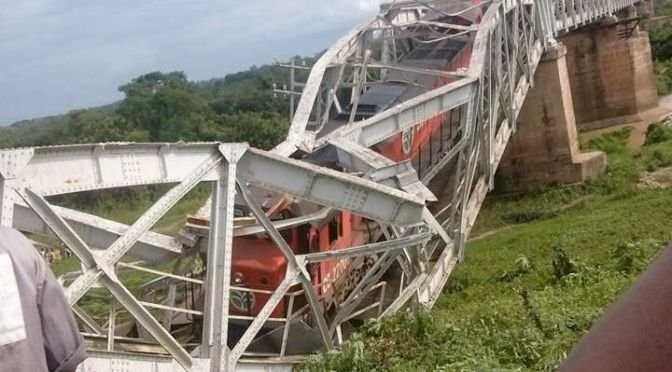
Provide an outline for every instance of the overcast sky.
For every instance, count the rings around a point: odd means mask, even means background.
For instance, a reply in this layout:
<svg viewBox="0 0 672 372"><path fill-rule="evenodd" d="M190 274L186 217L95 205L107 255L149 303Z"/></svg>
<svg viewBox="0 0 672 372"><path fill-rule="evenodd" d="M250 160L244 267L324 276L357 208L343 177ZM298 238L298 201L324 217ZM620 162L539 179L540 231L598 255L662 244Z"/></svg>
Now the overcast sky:
<svg viewBox="0 0 672 372"><path fill-rule="evenodd" d="M134 77L147 72L183 70L193 80L203 80L246 69L253 64L265 64L276 58L284 58L294 55L312 55L327 47L350 28L374 15L382 0L82 0L0 0L0 125L6 125L18 120L66 112L72 109L106 104L122 98L116 88Z"/></svg>

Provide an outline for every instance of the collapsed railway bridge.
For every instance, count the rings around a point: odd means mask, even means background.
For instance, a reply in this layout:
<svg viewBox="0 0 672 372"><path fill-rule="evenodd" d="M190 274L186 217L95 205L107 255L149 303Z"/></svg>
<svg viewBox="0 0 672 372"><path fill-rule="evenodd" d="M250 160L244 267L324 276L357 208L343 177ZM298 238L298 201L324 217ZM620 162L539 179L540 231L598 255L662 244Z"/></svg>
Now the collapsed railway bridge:
<svg viewBox="0 0 672 372"><path fill-rule="evenodd" d="M605 154L579 152L576 127L594 128L628 120L657 105L648 39L636 26L649 3L631 0L570 0L426 1L410 0L382 5L380 15L345 34L316 62L302 88L286 140L271 151L256 150L243 143L114 143L0 150L0 225L13 227L25 233L54 235L81 261L81 270L61 277L68 300L81 325L91 356L81 367L83 371L185 371L288 370L304 354L338 347L363 320L390 315L410 303L432 307L456 264L464 258L464 245L487 192L496 187L517 189L536 184L580 182L605 171ZM131 226L49 203L48 197L85 191L161 184L172 187ZM186 224L178 236L166 236L149 229L199 183L212 184L212 198ZM101 324L79 304L92 288L104 288L112 298L106 324ZM155 275L138 293L132 293L118 277L128 270ZM200 257L203 266L183 265L186 258Z"/></svg>

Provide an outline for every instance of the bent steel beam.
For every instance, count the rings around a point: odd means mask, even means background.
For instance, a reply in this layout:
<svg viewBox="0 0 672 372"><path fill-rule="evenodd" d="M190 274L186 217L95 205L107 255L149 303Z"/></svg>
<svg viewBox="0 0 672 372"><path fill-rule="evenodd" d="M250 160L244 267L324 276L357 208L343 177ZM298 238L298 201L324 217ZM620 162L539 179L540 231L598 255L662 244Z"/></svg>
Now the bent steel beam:
<svg viewBox="0 0 672 372"><path fill-rule="evenodd" d="M108 188L184 182L194 165L219 157L219 148L229 146L216 143L205 144L115 144L66 146L35 149L35 154L20 172L20 178L14 181L15 187L28 188L41 195L46 196ZM346 209L370 218L400 225L416 224L423 209L423 202L410 194L350 175L260 150L251 149L240 159L239 172L241 178L254 185L270 190L285 193L309 201L339 209ZM215 181L218 171L210 168L198 177L198 181ZM63 167L67 167L69 172L62 172Z"/></svg>
<svg viewBox="0 0 672 372"><path fill-rule="evenodd" d="M259 339L257 333L267 324L283 324L281 354L267 360L287 362L287 341L291 321L312 322L325 346L332 347L333 338L342 339L341 324L378 308L377 316L390 315L412 300L432 306L457 262L463 258L464 246L486 193L493 188L493 178L509 138L516 132L516 119L529 90L542 53L553 46L557 36L620 11L638 2L631 0L516 0L468 2L442 0L429 3L411 0L384 5L379 16L353 29L329 49L312 68L286 140L271 152L247 149L247 145L214 143L142 144L121 143L0 150L0 224L38 233L52 230L75 254L84 266L84 272L67 290L73 305L96 281L102 284L171 356L151 359L156 370L218 371L249 368L246 350ZM164 262L183 253L176 239L149 232L153 224L198 182L215 182L207 258L206 303L204 311L181 309L190 315L205 314L205 327L200 346L190 354L145 307L175 311L177 307L138 301L116 277L116 267L124 254L155 262ZM229 294L247 289L231 286L232 237L253 234L270 238L288 263L284 279L274 290L262 291L267 300L258 315L250 317L229 314ZM48 204L45 197L85 191L156 184L177 184L131 227ZM337 210L346 210L368 219L365 227L372 240L339 250L295 255L278 230L327 220ZM459 110L458 121L446 121L458 133L422 171L409 162L398 163L381 155L379 146L420 129L432 118ZM325 292L315 287L305 265L368 260L334 311L325 316ZM406 65L400 60L411 51L410 44L429 45L450 42L465 43L471 52L467 67L439 69L422 65ZM247 184L325 207L317 212L273 222L247 189ZM369 114L356 113L367 90L389 82L417 89L407 98ZM241 197L253 213L253 224L232 228L233 210L238 182ZM112 315L107 332L80 308L74 309L98 338L108 336L108 350L115 349ZM319 151L331 152L351 174L317 166ZM229 321L239 321L247 327L236 345L228 340ZM271 318L272 311L287 297L290 308L285 318ZM393 298L383 298L389 278L399 281ZM116 354L95 354L91 363L106 362ZM365 303L376 288L383 293L379 302ZM470 27L452 21L457 16L470 17ZM294 312L294 298L300 294L305 305ZM428 84L425 79L443 79L440 84ZM340 122L331 120L340 115L350 120ZM408 74L419 75L421 79L407 79ZM303 288L291 293L297 283Z"/></svg>
<svg viewBox="0 0 672 372"><path fill-rule="evenodd" d="M95 249L106 249L130 227L127 225L86 213L62 207L54 206L54 210L84 239L87 244ZM140 237L138 241L129 251L130 256L152 263L164 263L172 259L179 257L183 254L183 248L178 239L159 233L148 231ZM25 233L47 235L51 233L49 228L29 206L22 202L17 202L14 211L13 227Z"/></svg>

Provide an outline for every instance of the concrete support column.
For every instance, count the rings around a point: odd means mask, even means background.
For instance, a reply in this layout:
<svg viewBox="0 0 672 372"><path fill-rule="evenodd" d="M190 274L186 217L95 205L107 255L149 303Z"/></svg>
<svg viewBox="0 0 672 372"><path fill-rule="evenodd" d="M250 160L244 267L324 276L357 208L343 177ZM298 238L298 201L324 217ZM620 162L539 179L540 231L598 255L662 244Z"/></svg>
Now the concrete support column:
<svg viewBox="0 0 672 372"><path fill-rule="evenodd" d="M528 93L518 118L518 131L509 141L498 170L496 181L496 188L510 191L527 189L542 185L578 183L603 173L606 168L606 155L600 152L581 153L579 149L572 97L569 83L566 59L566 48L561 44L555 44L545 53L535 75L535 85Z"/></svg>
<svg viewBox="0 0 672 372"><path fill-rule="evenodd" d="M568 49L567 62L575 108L577 126L579 130L591 130L643 120L643 113L658 107L657 89L648 34L638 28L634 22L620 21L622 22L606 22L602 25L569 34L561 39ZM633 8L622 17L630 17L637 12Z"/></svg>

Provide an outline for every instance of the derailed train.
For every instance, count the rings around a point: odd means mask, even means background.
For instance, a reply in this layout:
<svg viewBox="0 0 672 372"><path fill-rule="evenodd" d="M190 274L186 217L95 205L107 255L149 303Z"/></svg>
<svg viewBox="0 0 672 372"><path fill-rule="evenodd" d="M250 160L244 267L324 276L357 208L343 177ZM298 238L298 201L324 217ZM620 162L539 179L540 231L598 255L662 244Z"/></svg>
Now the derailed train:
<svg viewBox="0 0 672 372"><path fill-rule="evenodd" d="M397 2L381 7L390 7L388 14L394 14L395 9L412 7L426 23L448 36L441 41L410 38L395 40L400 50L396 65L408 68L387 71L376 83L366 87L356 101L333 115L318 131L318 136L326 136L331 132L354 121L364 120L429 91L454 81L450 74L433 74L419 71L461 72L467 69L471 58L473 38L459 27L450 30L447 25L469 26L480 22L481 15L480 0L467 1L455 1L430 10L417 2ZM235 344L251 321L261 310L284 278L287 262L281 251L263 231L253 228L256 222L242 200L236 199L235 224L241 232L234 237L231 277L230 315L231 323L229 343ZM348 211L333 211L280 194L252 188L252 193L272 221L284 222L279 229L294 254L335 251L378 241L387 233L380 225ZM410 162L419 178L442 158L461 138L460 123L465 114L462 108L458 108L427 119L424 123L376 145L372 149L395 163ZM349 258L312 263L308 269L325 315L332 317L377 257L373 255L368 257ZM201 240L203 248L208 235L209 207L205 207L196 214L188 217L184 233ZM337 153L329 149L308 154L300 153L293 156L308 162L337 169L341 168ZM271 313L272 320L290 317L294 310L306 305L306 299L299 296L290 300L286 296ZM205 288L190 289L191 302L184 305L199 311L203 309ZM182 314L175 317L171 323L173 328L186 324L196 325L203 320L197 316ZM288 346L288 354L311 351L310 341L301 340L300 345ZM268 321L261 333L271 334L274 329L280 329L277 322ZM259 352L270 351L263 343L252 343L250 350ZM343 100L353 101L349 88L340 93Z"/></svg>

